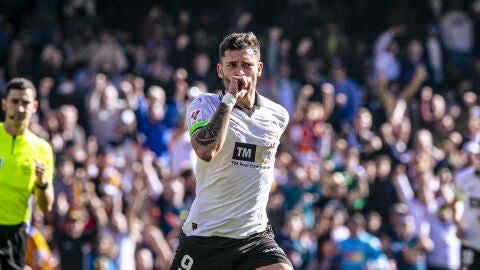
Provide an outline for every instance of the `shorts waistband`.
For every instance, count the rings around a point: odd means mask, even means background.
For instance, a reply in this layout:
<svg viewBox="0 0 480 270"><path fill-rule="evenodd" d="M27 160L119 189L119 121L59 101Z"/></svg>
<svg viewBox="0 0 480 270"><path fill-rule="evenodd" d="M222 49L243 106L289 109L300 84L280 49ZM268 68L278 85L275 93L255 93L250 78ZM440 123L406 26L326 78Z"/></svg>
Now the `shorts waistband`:
<svg viewBox="0 0 480 270"><path fill-rule="evenodd" d="M18 232L19 229L23 227L26 227L26 223L22 223L15 225L0 225L0 235L8 234L16 232Z"/></svg>

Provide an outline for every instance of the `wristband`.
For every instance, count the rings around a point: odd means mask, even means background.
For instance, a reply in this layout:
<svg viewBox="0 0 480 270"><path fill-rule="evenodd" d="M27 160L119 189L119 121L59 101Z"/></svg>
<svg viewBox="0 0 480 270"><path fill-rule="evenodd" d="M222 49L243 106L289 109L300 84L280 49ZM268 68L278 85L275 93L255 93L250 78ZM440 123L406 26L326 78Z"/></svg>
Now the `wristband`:
<svg viewBox="0 0 480 270"><path fill-rule="evenodd" d="M39 189L43 190L47 189L47 188L49 184L48 182L42 185L38 185L40 184L36 183L36 188Z"/></svg>
<svg viewBox="0 0 480 270"><path fill-rule="evenodd" d="M227 92L223 97L221 101L223 103L230 107L234 107L234 106L236 103L236 99L232 94Z"/></svg>

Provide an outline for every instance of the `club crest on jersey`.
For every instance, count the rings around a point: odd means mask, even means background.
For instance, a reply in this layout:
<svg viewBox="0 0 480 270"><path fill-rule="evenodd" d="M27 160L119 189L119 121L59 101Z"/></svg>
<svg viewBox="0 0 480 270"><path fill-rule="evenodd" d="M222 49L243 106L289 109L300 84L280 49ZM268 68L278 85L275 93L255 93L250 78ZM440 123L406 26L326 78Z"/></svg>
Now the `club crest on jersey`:
<svg viewBox="0 0 480 270"><path fill-rule="evenodd" d="M273 128L273 135L275 139L279 139L280 137L280 130L279 128L275 128L274 130Z"/></svg>
<svg viewBox="0 0 480 270"><path fill-rule="evenodd" d="M202 121L203 119L203 112L201 108L199 108L191 112L189 116L191 126L192 125Z"/></svg>
<svg viewBox="0 0 480 270"><path fill-rule="evenodd" d="M20 169L23 173L28 175L32 173L32 167L30 163L28 162L23 162L25 163L21 164Z"/></svg>
<svg viewBox="0 0 480 270"><path fill-rule="evenodd" d="M272 124L272 128L271 130L273 134L273 136L275 139L279 139L281 134L281 129L279 125L276 122Z"/></svg>

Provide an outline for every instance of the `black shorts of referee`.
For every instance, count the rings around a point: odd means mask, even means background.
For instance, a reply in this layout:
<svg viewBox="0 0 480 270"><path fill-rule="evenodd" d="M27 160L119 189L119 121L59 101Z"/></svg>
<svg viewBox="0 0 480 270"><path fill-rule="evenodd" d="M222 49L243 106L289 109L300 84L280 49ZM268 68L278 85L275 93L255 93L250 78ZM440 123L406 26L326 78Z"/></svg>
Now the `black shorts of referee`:
<svg viewBox="0 0 480 270"><path fill-rule="evenodd" d="M8 226L0 225L0 270L24 270L27 238L26 231L26 223L21 223L23 224Z"/></svg>

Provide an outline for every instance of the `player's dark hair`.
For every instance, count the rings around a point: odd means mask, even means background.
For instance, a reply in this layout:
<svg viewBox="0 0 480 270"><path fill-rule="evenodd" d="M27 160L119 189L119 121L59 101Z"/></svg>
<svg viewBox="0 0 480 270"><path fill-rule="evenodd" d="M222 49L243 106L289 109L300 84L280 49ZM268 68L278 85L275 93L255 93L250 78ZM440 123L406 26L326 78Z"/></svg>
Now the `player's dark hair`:
<svg viewBox="0 0 480 270"><path fill-rule="evenodd" d="M244 49L249 48L253 49L260 59L260 45L258 40L256 36L251 32L246 33L232 33L225 37L219 46L219 57L220 61L225 55L225 51L230 50L240 50Z"/></svg>

